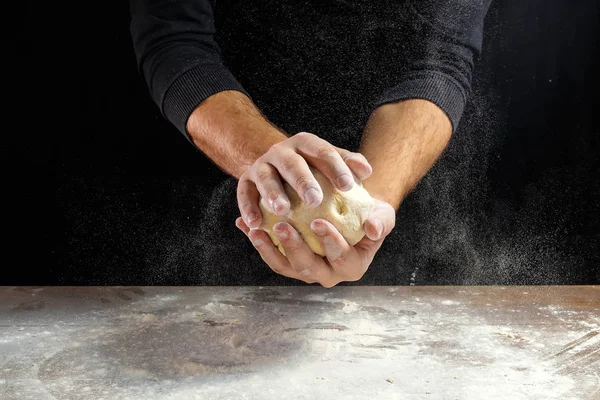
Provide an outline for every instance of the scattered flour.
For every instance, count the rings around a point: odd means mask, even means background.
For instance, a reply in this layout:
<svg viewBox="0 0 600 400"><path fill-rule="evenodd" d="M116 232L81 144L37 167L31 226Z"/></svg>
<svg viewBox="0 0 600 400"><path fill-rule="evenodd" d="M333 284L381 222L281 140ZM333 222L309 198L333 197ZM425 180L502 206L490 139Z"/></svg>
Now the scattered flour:
<svg viewBox="0 0 600 400"><path fill-rule="evenodd" d="M445 305L451 306L455 305L460 305L460 302L451 300L444 300L440 302L442 303L440 304Z"/></svg>
<svg viewBox="0 0 600 400"><path fill-rule="evenodd" d="M284 293L282 302L248 303L244 310L236 302L240 295L234 291L232 296L181 305L181 299L158 305L151 299L133 306L122 305L114 310L114 317L100 320L85 315L78 317L78 325L27 327L28 336L14 327L0 331L0 354L11 356L0 371L0 397L7 386L15 385L13 377L27 380L31 391L36 390L57 398L81 399L102 398L119 400L131 398L158 399L249 399L280 400L283 392L296 399L321 397L326 389L329 398L358 399L430 399L449 400L480 397L483 390L488 400L581 400L582 388L598 386L598 377L592 374L583 382L561 372L561 358L550 358L571 341L580 339L591 328L598 328L594 321L571 326L568 332L557 331L538 324L507 325L475 316L463 307L443 308L436 305L455 306L461 302L407 297L397 302L407 313L399 315L389 302L393 300L388 291L380 298L352 301L345 298L328 298L319 294L294 295L292 303ZM324 302L314 307L299 307L297 301ZM567 316L556 308L547 308L559 318ZM589 346L596 346L600 336L588 341Z"/></svg>
<svg viewBox="0 0 600 400"><path fill-rule="evenodd" d="M347 300L344 299L342 302L344 305L342 312L347 313L345 314L356 312L360 310L360 306L357 303Z"/></svg>

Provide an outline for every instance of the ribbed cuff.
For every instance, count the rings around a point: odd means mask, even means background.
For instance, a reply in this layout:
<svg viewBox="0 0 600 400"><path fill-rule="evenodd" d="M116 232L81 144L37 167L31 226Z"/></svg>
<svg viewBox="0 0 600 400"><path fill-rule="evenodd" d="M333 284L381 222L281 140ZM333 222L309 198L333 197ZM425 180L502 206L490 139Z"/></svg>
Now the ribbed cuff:
<svg viewBox="0 0 600 400"><path fill-rule="evenodd" d="M467 95L461 85L452 77L441 72L435 71L420 71L405 75L399 84L386 91L376 102L375 107L385 104L402 100L415 99L424 99L432 102L442 109L447 115L451 121L453 132L455 131L463 114L467 98Z"/></svg>
<svg viewBox="0 0 600 400"><path fill-rule="evenodd" d="M191 141L188 133L186 129L187 120L194 109L204 100L212 95L225 90L233 90L241 92L249 96L241 85L226 67L220 64L201 64L189 70L176 79L167 90L162 103L162 111L164 116L181 132Z"/></svg>

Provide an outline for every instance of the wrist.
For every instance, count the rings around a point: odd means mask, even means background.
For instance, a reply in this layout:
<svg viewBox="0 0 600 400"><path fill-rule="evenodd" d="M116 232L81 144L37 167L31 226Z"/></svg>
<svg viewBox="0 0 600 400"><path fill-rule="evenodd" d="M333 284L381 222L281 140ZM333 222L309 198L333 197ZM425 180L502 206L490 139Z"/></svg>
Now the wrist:
<svg viewBox="0 0 600 400"><path fill-rule="evenodd" d="M369 193L372 197L378 200L386 202L392 206L396 212L399 208L406 195L405 191L401 189L392 192L384 186L377 180L377 176L372 176L363 182L363 186Z"/></svg>
<svg viewBox="0 0 600 400"><path fill-rule="evenodd" d="M223 91L211 96L202 102L192 113L188 119L186 127L191 139L196 146L200 150L227 173L238 178L261 156L274 144L287 139L286 134L268 121L248 96L240 92L234 91Z"/></svg>
<svg viewBox="0 0 600 400"><path fill-rule="evenodd" d="M251 99L241 92L233 91L221 91L207 98L194 109L190 115L186 125L186 129L191 138L196 145L204 139L205 132L208 128L213 129L217 128L224 129L233 127L239 119L256 118L260 117L260 112L253 103Z"/></svg>

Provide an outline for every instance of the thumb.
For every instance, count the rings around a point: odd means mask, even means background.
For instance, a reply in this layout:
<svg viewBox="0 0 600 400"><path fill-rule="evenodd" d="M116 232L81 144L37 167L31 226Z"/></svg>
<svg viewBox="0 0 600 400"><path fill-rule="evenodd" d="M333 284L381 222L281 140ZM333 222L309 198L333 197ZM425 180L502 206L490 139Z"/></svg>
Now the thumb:
<svg viewBox="0 0 600 400"><path fill-rule="evenodd" d="M363 225L363 228L368 238L373 241L383 240L392 230L395 226L396 214L394 208L389 203L376 199L375 200L375 206L373 212L368 216Z"/></svg>

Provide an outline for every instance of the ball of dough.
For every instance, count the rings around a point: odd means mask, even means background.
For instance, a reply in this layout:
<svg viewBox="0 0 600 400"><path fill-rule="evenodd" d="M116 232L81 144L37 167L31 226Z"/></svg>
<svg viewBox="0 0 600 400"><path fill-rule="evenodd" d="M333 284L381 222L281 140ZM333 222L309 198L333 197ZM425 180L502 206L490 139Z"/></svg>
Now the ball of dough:
<svg viewBox="0 0 600 400"><path fill-rule="evenodd" d="M263 217L260 228L268 234L274 244L278 247L280 252L285 255L284 249L273 231L274 225L279 222L287 222L296 229L314 253L325 256L324 250L310 226L313 220L318 218L327 220L338 230L351 246L359 242L365 235L363 228L363 223L372 211L375 204L374 200L358 179L354 176L355 182L352 189L346 192L340 191L331 184L330 180L316 169L311 167L312 172L321 187L323 194L323 200L319 206L311 209L304 203L297 193L288 183L284 181L284 189L291 205L289 214L279 216L270 211L264 199L260 199L259 206Z"/></svg>

